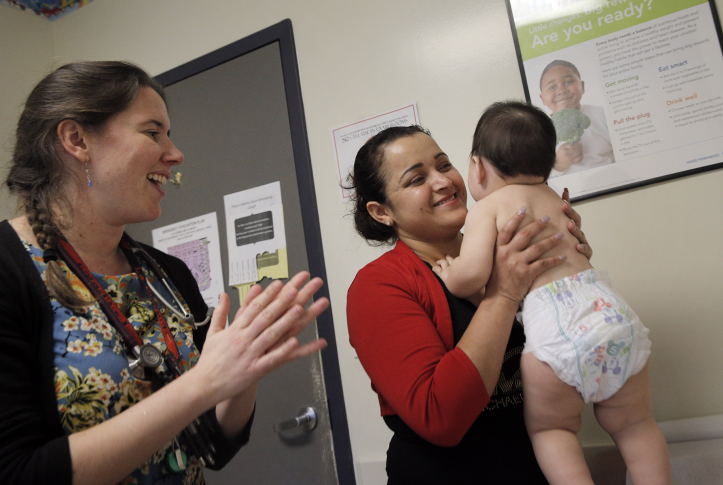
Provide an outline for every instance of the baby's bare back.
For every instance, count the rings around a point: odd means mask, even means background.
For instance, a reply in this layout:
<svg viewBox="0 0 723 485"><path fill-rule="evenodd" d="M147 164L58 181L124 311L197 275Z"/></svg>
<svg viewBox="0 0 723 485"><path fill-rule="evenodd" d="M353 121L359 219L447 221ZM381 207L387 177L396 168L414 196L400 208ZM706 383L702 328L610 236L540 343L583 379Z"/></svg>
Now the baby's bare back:
<svg viewBox="0 0 723 485"><path fill-rule="evenodd" d="M552 256L566 255L567 259L564 263L543 273L532 284L530 291L558 279L592 268L588 259L576 250L577 240L566 228L570 220L562 210L562 200L556 192L543 183L534 185L509 185L492 193L481 201L490 207L495 215L498 233L506 222L523 206L528 207L520 229L534 220L540 219L546 215L550 217L548 225L531 243L537 242L559 232L563 234L562 242L540 257L544 258Z"/></svg>

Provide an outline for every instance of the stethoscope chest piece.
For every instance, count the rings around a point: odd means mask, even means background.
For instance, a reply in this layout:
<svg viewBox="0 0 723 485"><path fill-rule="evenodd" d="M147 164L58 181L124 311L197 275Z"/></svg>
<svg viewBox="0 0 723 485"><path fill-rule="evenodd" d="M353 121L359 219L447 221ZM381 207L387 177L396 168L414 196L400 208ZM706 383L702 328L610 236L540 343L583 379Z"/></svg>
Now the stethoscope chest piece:
<svg viewBox="0 0 723 485"><path fill-rule="evenodd" d="M129 366L132 373L136 378L143 379L145 378L145 368L152 369L157 368L163 361L163 356L160 350L151 344L144 344L143 346L134 348L134 350L138 358L130 362Z"/></svg>
<svg viewBox="0 0 723 485"><path fill-rule="evenodd" d="M140 348L139 355L139 359L144 367L151 368L155 368L159 366L163 361L163 356L160 350L151 344L145 344Z"/></svg>

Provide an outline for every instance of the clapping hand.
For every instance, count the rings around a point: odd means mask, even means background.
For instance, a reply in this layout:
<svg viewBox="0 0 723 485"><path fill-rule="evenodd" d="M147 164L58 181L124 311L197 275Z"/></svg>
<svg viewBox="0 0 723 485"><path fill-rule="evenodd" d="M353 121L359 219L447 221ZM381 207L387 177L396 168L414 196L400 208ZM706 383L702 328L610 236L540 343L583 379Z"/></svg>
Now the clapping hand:
<svg viewBox="0 0 723 485"><path fill-rule="evenodd" d="M262 378L285 363L307 356L326 347L326 340L319 339L300 345L296 337L311 322L329 306L329 300L321 297L304 310L305 305L324 283L316 277L302 287L303 282L309 277L308 273L302 272L291 278L285 286L279 281L273 281L263 292L257 284L247 293L245 300L232 322L226 328L226 319L229 308L228 296L223 294L213 315L202 354L194 370L208 380L209 391L214 395L216 403L232 397L252 387Z"/></svg>

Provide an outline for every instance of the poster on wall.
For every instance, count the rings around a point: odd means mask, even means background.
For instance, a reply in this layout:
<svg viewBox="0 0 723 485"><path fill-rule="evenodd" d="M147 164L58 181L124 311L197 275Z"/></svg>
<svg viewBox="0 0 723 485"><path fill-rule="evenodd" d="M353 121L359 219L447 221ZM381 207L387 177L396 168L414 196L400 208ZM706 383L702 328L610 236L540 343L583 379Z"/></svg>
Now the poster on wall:
<svg viewBox="0 0 723 485"><path fill-rule="evenodd" d="M723 54L719 18L712 0L506 0L527 100L551 116L557 132L557 162L548 182L559 194L567 186L573 202L663 180L723 167Z"/></svg>
<svg viewBox="0 0 723 485"><path fill-rule="evenodd" d="M182 260L188 267L197 283L206 304L210 307L217 304L219 296L224 290L218 226L216 212L204 215L152 230L153 247Z"/></svg>
<svg viewBox="0 0 723 485"><path fill-rule="evenodd" d="M332 130L332 136L337 165L337 172L342 201L348 200L353 192L349 189L345 188L348 183L348 176L353 170L356 154L366 141L379 132L387 128L395 126L407 126L419 124L419 118L416 103L412 103L401 107L341 126Z"/></svg>
<svg viewBox="0 0 723 485"><path fill-rule="evenodd" d="M283 279L288 278L288 261L281 188L280 182L276 181L268 184L225 195L224 200L229 268L229 285L237 288L241 305L250 287L264 278Z"/></svg>

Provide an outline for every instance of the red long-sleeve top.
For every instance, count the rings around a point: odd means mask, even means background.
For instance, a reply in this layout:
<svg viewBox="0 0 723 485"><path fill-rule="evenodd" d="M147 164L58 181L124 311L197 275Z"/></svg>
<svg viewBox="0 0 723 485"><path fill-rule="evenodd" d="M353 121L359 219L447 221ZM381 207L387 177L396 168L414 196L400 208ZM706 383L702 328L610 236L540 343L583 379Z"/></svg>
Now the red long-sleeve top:
<svg viewBox="0 0 723 485"><path fill-rule="evenodd" d="M348 291L347 308L347 319L351 343L371 380L373 389L378 395L382 416L397 415L418 434L429 442L442 446L454 446L459 442L490 400L478 371L465 352L454 346L451 315L444 291L434 274L414 252L400 240L394 248L360 270Z"/></svg>

